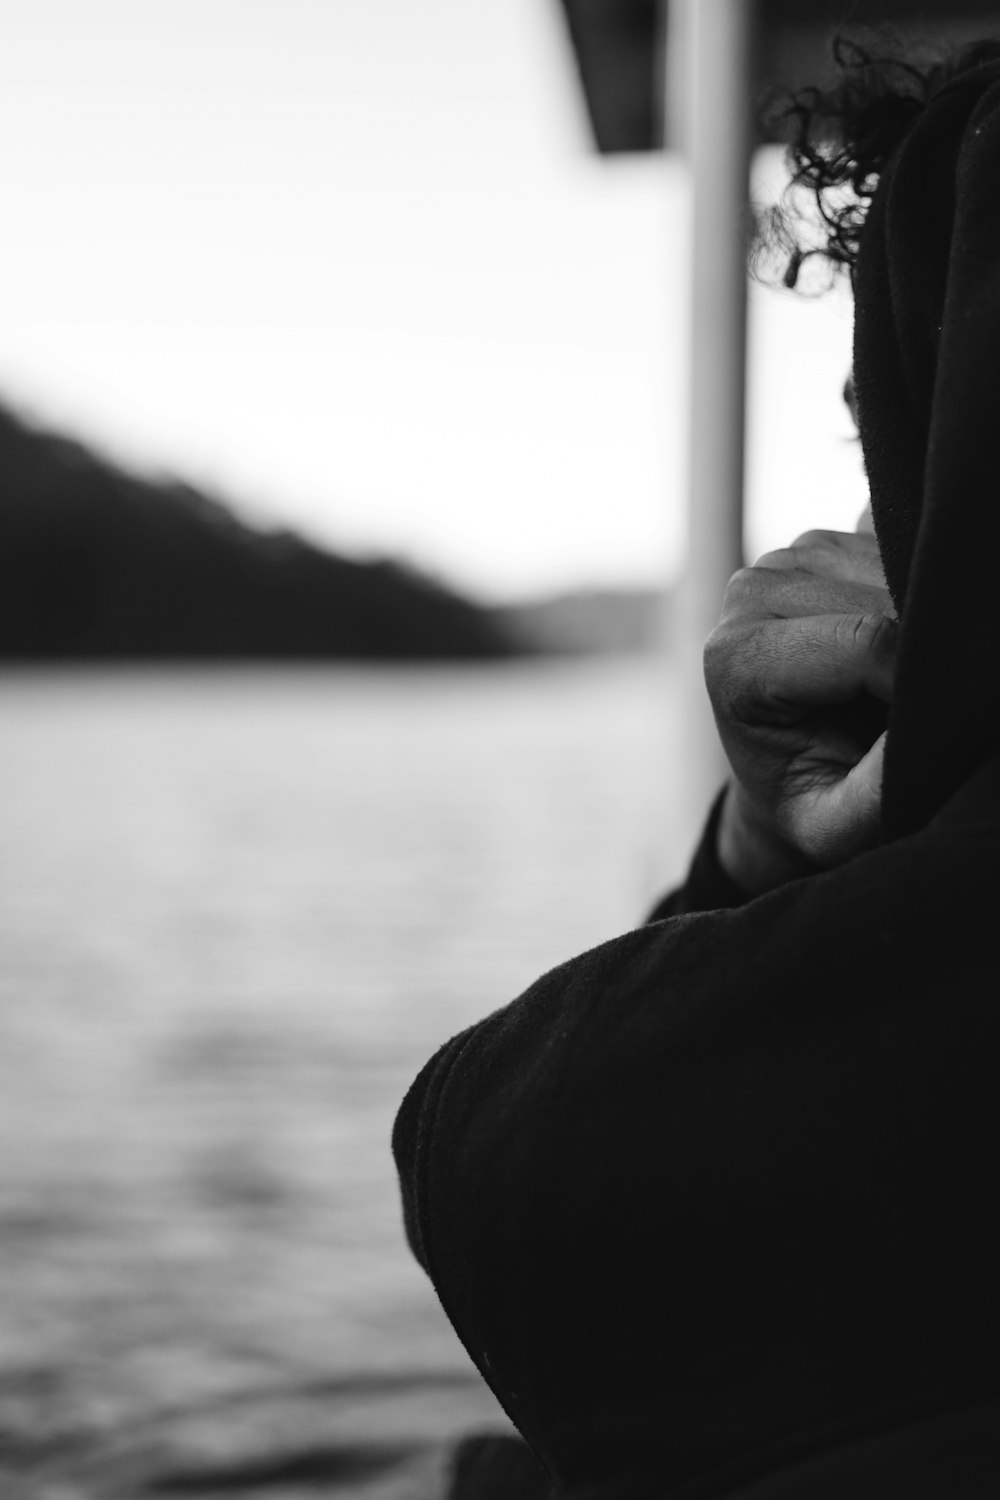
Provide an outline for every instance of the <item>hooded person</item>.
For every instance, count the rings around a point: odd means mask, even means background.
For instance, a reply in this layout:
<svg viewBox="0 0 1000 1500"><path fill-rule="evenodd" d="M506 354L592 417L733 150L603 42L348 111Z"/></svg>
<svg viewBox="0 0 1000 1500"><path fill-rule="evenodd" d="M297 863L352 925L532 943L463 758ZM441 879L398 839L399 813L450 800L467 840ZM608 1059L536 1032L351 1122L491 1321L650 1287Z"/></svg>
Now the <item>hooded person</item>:
<svg viewBox="0 0 1000 1500"><path fill-rule="evenodd" d="M891 1495L969 1500L1000 1495L1000 940L1000 450L1000 47L983 47L910 90L866 163L854 143L840 158L867 211L837 221L840 249L854 236L855 386L874 523L888 591L871 573L873 542L814 534L745 573L715 655L779 627L799 630L787 659L805 659L828 617L839 646L868 660L809 711L828 720L845 765L832 806L844 821L881 791L881 826L867 839L800 836L808 795L755 867L724 857L726 819L747 746L728 720L735 777L716 803L686 883L644 925L547 973L521 997L448 1042L423 1069L402 1104L393 1135L409 1239L469 1354L536 1458L508 1492L599 1500L884 1500ZM811 606L809 590L842 589L858 608ZM767 606L746 616L758 586Z"/></svg>

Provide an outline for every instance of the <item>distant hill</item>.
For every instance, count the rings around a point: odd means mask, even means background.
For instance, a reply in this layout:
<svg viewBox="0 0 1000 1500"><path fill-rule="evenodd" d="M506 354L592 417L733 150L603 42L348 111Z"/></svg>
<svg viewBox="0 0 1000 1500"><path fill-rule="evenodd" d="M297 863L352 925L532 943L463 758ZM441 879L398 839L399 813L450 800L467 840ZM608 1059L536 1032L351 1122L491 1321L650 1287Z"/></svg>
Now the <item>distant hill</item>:
<svg viewBox="0 0 1000 1500"><path fill-rule="evenodd" d="M35 429L0 407L0 657L7 660L208 657L390 659L498 658L528 647L514 639L501 618L397 563L351 561L316 547L286 531L262 533L242 523L224 506L186 484L154 481L130 475L75 442Z"/></svg>
<svg viewBox="0 0 1000 1500"><path fill-rule="evenodd" d="M624 654L654 650L663 642L671 601L662 591L642 590L579 590L535 602L506 606L496 612L498 621L506 634L524 649L560 654Z"/></svg>

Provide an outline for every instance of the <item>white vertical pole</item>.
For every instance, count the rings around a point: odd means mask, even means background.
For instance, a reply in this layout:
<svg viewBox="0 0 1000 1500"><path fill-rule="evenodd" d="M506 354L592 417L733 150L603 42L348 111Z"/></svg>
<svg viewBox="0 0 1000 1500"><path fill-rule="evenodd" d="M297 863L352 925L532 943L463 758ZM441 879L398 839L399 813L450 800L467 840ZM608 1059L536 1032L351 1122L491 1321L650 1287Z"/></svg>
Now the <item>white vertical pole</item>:
<svg viewBox="0 0 1000 1500"><path fill-rule="evenodd" d="M692 191L692 230L689 315L688 538L685 570L680 589L676 643L683 673L682 763L676 770L682 810L674 825L684 837L695 838L710 801L728 773L704 687L701 656L705 639L717 622L726 582L743 561L743 492L747 288L746 256L755 0L670 0L670 49L684 49L671 59L670 80L680 91L680 141L688 159Z"/></svg>

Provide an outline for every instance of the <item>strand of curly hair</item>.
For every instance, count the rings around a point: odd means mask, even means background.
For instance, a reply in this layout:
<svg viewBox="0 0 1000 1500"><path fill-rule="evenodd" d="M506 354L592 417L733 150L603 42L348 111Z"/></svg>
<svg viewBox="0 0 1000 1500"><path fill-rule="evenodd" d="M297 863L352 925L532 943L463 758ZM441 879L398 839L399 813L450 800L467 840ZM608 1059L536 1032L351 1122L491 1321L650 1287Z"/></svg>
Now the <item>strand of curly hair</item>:
<svg viewBox="0 0 1000 1500"><path fill-rule="evenodd" d="M761 215L751 256L754 270L779 262L785 286L795 287L804 263L819 255L835 271L853 273L869 205L884 167L931 96L959 73L1000 59L1000 40L982 40L925 64L913 61L887 32L876 33L874 43L841 34L833 40L833 57L840 74L831 89L808 88L791 95L773 96L765 112L771 134L784 141L791 179L781 202Z"/></svg>

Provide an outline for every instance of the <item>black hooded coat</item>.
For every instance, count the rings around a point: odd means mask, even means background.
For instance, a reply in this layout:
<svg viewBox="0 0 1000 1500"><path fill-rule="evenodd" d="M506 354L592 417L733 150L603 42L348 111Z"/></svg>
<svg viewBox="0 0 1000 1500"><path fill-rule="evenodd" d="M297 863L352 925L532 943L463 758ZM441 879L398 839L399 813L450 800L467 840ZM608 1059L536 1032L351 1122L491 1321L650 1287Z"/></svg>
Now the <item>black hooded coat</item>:
<svg viewBox="0 0 1000 1500"><path fill-rule="evenodd" d="M901 620L899 668L888 727L881 846L830 872L817 872L750 900L726 879L713 853L718 801L687 882L645 925L555 969L511 1004L449 1041L420 1073L401 1107L394 1135L408 1234L470 1356L547 1472L552 1491L582 1500L749 1500L1000 1496L1000 308L1000 64L963 73L930 98L883 173L864 232L856 275L855 384L877 536Z"/></svg>

